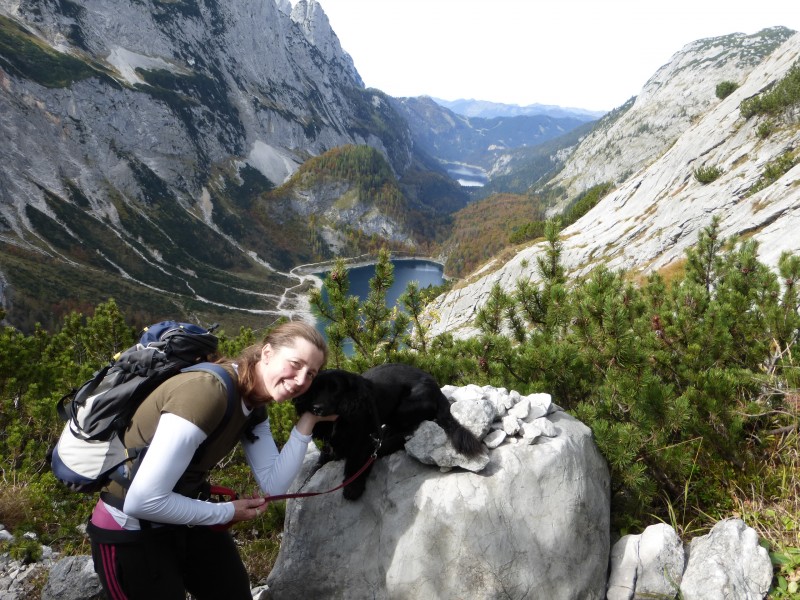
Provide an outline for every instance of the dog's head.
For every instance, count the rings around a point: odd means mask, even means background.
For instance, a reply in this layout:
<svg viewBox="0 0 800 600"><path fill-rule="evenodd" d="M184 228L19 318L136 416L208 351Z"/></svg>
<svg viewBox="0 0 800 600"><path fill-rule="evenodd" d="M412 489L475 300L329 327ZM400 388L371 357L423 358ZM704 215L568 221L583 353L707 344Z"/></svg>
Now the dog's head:
<svg viewBox="0 0 800 600"><path fill-rule="evenodd" d="M307 391L293 400L296 411L299 415L308 412L320 416L337 415L344 416L364 410L364 405L370 398L371 383L355 373L338 369L328 369L320 372L315 378Z"/></svg>

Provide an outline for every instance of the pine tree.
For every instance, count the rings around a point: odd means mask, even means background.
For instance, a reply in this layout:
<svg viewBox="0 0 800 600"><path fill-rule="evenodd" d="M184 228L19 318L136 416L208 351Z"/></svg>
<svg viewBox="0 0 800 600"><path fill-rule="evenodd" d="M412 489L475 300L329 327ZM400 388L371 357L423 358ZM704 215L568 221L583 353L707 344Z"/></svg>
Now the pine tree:
<svg viewBox="0 0 800 600"><path fill-rule="evenodd" d="M347 272L344 262L339 260L324 281L323 287L328 297L324 301L322 292L318 290L311 295L310 303L329 323L326 327L331 354L331 363L340 368L347 362L356 370L362 371L371 366L394 360L401 348L401 343L406 335L410 322L409 317L396 306L392 307L387 306L387 294L394 281L393 268L389 251L384 248L379 252L374 275L369 281L370 290L363 304L357 296L349 295L349 285ZM353 343L353 354L350 358L346 356L345 343L348 339Z"/></svg>
<svg viewBox="0 0 800 600"><path fill-rule="evenodd" d="M427 340L429 328L423 320L422 316L425 306L425 304L417 282L411 281L408 285L405 292L399 296L399 301L404 307L412 326L408 334L403 337L403 344L408 347L422 354L427 354L428 344Z"/></svg>

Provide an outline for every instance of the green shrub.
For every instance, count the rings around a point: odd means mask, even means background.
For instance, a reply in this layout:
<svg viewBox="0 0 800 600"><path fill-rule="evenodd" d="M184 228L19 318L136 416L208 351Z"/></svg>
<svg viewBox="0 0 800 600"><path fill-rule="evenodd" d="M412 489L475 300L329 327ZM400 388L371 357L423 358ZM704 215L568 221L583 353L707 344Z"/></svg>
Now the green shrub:
<svg viewBox="0 0 800 600"><path fill-rule="evenodd" d="M543 236L544 233L545 221L531 221L514 229L510 234L508 239L510 244L517 244L536 239Z"/></svg>
<svg viewBox="0 0 800 600"><path fill-rule="evenodd" d="M595 185L577 196L565 210L562 216L563 227L566 227L579 219L588 212L614 188L613 184L609 182L599 184Z"/></svg>
<svg viewBox="0 0 800 600"><path fill-rule="evenodd" d="M767 163L762 174L757 181L748 191L748 196L764 189L776 181L793 167L797 161L792 152L788 151L774 160Z"/></svg>
<svg viewBox="0 0 800 600"><path fill-rule="evenodd" d="M770 89L751 98L744 100L740 105L741 115L746 119L759 114L778 115L787 109L800 103L800 62L790 68L785 77Z"/></svg>
<svg viewBox="0 0 800 600"><path fill-rule="evenodd" d="M758 441L762 431L796 427L796 413L791 410L791 398L779 392L792 384L791 356L779 359L774 376L765 377L763 365L770 355L793 347L800 327L794 283L800 276L800 260L781 260L781 281L789 283L785 296L780 296L777 275L757 261L757 245L751 240L735 247L718 236L718 220L700 235L697 247L688 252L684 274L668 284L657 274L637 288L624 275L601 268L566 288L556 273L539 287L523 282L513 294L494 288L476 320L482 335L472 349L476 361L469 382L511 387L521 393L548 390L561 406L592 428L596 441L610 465L612 481L612 518L617 532L641 527L656 515L668 521L670 514L683 514L683 522L708 522L733 510L729 487L747 489L766 478L762 464L773 448Z"/></svg>
<svg viewBox="0 0 800 600"><path fill-rule="evenodd" d="M10 544L9 553L12 559L19 561L25 564L37 562L42 558L43 553L41 544L36 540L21 536L17 536Z"/></svg>
<svg viewBox="0 0 800 600"><path fill-rule="evenodd" d="M720 99L723 99L727 97L731 94L738 88L738 84L732 81L724 81L717 84L715 92L717 97Z"/></svg>
<svg viewBox="0 0 800 600"><path fill-rule="evenodd" d="M761 139L766 139L775 129L775 125L773 121L768 120L759 124L755 132L757 137Z"/></svg>
<svg viewBox="0 0 800 600"><path fill-rule="evenodd" d="M700 167L694 170L693 173L696 180L702 184L707 184L712 182L719 178L723 174L723 170L715 166L711 166L707 167Z"/></svg>

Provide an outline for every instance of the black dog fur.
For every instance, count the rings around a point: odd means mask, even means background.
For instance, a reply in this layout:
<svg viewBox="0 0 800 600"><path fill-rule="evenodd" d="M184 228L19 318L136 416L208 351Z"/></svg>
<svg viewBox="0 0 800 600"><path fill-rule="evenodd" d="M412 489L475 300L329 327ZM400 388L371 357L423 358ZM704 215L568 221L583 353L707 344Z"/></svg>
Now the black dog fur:
<svg viewBox="0 0 800 600"><path fill-rule="evenodd" d="M381 365L368 370L363 375L338 369L328 369L319 373L308 390L293 401L297 413L311 412L318 415L338 415L336 422L318 422L313 431L313 437L324 442L318 465L336 459L345 459L344 482L356 473L368 462L380 440L377 456L385 456L403 448L407 437L423 420L433 420L442 427L458 452L471 458L483 453L483 443L454 418L450 411L450 404L431 375L413 366L395 363ZM342 489L345 499L354 500L362 496L371 464L361 475Z"/></svg>

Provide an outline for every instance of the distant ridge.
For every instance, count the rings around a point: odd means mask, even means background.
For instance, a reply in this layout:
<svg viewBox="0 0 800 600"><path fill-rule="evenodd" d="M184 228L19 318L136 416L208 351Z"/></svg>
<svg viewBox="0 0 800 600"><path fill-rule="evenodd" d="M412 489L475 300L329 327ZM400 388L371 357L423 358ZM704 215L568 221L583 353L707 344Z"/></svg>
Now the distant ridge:
<svg viewBox="0 0 800 600"><path fill-rule="evenodd" d="M578 118L586 122L598 119L608 111L592 111L587 109L539 104L534 104L523 106L471 99L460 99L449 101L437 98L431 98L439 105L449 109L458 114L468 117L479 117L486 118L542 115L559 118L569 117Z"/></svg>

